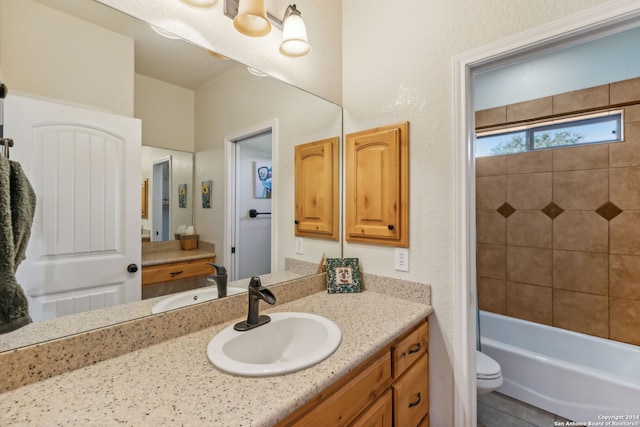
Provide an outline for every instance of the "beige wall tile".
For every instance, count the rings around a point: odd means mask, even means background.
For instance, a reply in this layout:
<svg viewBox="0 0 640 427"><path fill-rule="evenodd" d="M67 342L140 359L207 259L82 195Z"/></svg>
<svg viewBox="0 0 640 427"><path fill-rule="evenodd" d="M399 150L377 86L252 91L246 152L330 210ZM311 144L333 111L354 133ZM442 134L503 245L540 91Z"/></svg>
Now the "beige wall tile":
<svg viewBox="0 0 640 427"><path fill-rule="evenodd" d="M528 173L548 172L552 171L552 150L544 150L538 151L506 155L506 174L510 175Z"/></svg>
<svg viewBox="0 0 640 427"><path fill-rule="evenodd" d="M609 200L624 211L629 210L636 210L640 211L640 167L633 168L611 168L609 172L610 188L610 195Z"/></svg>
<svg viewBox="0 0 640 427"><path fill-rule="evenodd" d="M609 272L608 265L608 254L587 252L569 251L553 250L553 287L562 289L601 295L608 295L608 276Z"/></svg>
<svg viewBox="0 0 640 427"><path fill-rule="evenodd" d="M553 289L553 326L600 337L608 338L609 334L609 322L608 297L558 289Z"/></svg>
<svg viewBox="0 0 640 427"><path fill-rule="evenodd" d="M631 300L616 298L610 298L609 302L610 308L610 326L611 324L610 338L615 340L624 342L635 345L640 345L640 301Z"/></svg>
<svg viewBox="0 0 640 427"><path fill-rule="evenodd" d="M625 124L624 142L607 144L609 147L609 163L610 167L627 167L640 166L640 122L633 122Z"/></svg>
<svg viewBox="0 0 640 427"><path fill-rule="evenodd" d="M577 147L559 148L550 150L553 154L553 171L564 171L590 169L600 169L609 167L609 144L595 144Z"/></svg>
<svg viewBox="0 0 640 427"><path fill-rule="evenodd" d="M506 244L506 220L501 214L494 210L478 210L476 213L476 223L477 241L478 243L499 244Z"/></svg>
<svg viewBox="0 0 640 427"><path fill-rule="evenodd" d="M478 303L479 309L505 315L506 313L506 284L504 280L500 280L478 277L477 281Z"/></svg>
<svg viewBox="0 0 640 427"><path fill-rule="evenodd" d="M543 213L539 211L517 211L507 219L507 245L541 248L551 248L552 240L552 220Z"/></svg>
<svg viewBox="0 0 640 427"><path fill-rule="evenodd" d="M552 289L548 287L544 287L513 282L507 282L506 302L507 310L507 315L518 318L548 325L552 325Z"/></svg>
<svg viewBox="0 0 640 427"><path fill-rule="evenodd" d="M545 173L535 173L515 175L507 175L507 202L516 209L542 209L552 201L552 175L549 171Z"/></svg>
<svg viewBox="0 0 640 427"><path fill-rule="evenodd" d="M496 209L506 202L506 176L493 176L491 177L480 177L476 178L476 209Z"/></svg>
<svg viewBox="0 0 640 427"><path fill-rule="evenodd" d="M640 100L640 78L636 78L613 83L610 84L610 102L612 105L637 101Z"/></svg>
<svg viewBox="0 0 640 427"><path fill-rule="evenodd" d="M492 126L498 125L506 123L507 115L506 110L506 106L502 106L484 110L476 111L475 116L475 124L476 128Z"/></svg>
<svg viewBox="0 0 640 427"><path fill-rule="evenodd" d="M505 175L506 165L506 157L504 154L499 156L489 156L476 158L475 162L476 170L476 176L488 176Z"/></svg>
<svg viewBox="0 0 640 427"><path fill-rule="evenodd" d="M558 172L553 172L553 201L559 206L565 210L595 210L601 206L609 200L609 169L595 169L589 170Z"/></svg>
<svg viewBox="0 0 640 427"><path fill-rule="evenodd" d="M640 256L626 255L612 255L609 256L609 295L613 297L617 297L636 300L640 300Z"/></svg>
<svg viewBox="0 0 640 427"><path fill-rule="evenodd" d="M506 253L507 273L507 280L516 282L539 285L548 287L552 285L552 249L545 249L511 246L507 246Z"/></svg>
<svg viewBox="0 0 640 427"><path fill-rule="evenodd" d="M610 242L611 248L610 253L615 254L640 255L640 212L623 212L610 221Z"/></svg>
<svg viewBox="0 0 640 427"><path fill-rule="evenodd" d="M636 122L640 121L640 104L629 106L628 106L624 108L624 119L625 123Z"/></svg>
<svg viewBox="0 0 640 427"><path fill-rule="evenodd" d="M609 85L603 85L580 90L573 91L558 95L553 96L553 114L558 114L569 113L583 110L606 107L609 107Z"/></svg>
<svg viewBox="0 0 640 427"><path fill-rule="evenodd" d="M553 114L552 103L552 97L545 97L513 104L507 105L507 121L510 122L532 119L549 116Z"/></svg>
<svg viewBox="0 0 640 427"><path fill-rule="evenodd" d="M478 244L477 247L477 275L483 277L497 279L505 279L506 275L506 249L504 245Z"/></svg>
<svg viewBox="0 0 640 427"><path fill-rule="evenodd" d="M603 218L594 212L578 211L570 211L563 213L553 220L553 248L555 249L605 253L609 251L608 236L608 222Z"/></svg>

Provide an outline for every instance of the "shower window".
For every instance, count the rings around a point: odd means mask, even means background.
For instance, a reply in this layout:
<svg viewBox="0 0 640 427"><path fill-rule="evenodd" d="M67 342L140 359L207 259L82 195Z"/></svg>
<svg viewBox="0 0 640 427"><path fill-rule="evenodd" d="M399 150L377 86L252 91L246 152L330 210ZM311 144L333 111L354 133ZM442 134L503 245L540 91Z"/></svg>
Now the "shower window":
<svg viewBox="0 0 640 427"><path fill-rule="evenodd" d="M476 143L476 157L518 153L546 149L588 144L618 142L622 141L622 110L549 121L526 126L521 126L503 130L478 133Z"/></svg>

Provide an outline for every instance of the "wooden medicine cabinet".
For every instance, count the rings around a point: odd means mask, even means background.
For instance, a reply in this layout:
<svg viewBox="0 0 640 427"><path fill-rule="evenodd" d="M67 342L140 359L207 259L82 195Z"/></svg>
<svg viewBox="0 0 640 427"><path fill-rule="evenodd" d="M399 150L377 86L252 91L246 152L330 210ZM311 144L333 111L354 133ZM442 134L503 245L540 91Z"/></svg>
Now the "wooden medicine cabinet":
<svg viewBox="0 0 640 427"><path fill-rule="evenodd" d="M295 146L295 236L338 240L339 218L338 208L339 202L338 196L339 174L339 137L335 137Z"/></svg>
<svg viewBox="0 0 640 427"><path fill-rule="evenodd" d="M402 247L408 247L409 225L409 172L408 167L409 121L397 124L390 125L346 135L345 162L345 182L346 240L350 242L375 244Z"/></svg>

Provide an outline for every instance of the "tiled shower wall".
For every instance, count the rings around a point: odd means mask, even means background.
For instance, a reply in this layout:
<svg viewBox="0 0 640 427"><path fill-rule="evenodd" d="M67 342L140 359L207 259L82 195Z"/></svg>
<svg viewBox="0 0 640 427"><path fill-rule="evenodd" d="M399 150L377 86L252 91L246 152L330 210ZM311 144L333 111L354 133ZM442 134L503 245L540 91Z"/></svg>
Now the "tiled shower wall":
<svg viewBox="0 0 640 427"><path fill-rule="evenodd" d="M624 142L583 146L480 158L476 159L477 263L478 300L480 309L619 341L640 345L640 103L640 78L478 112L475 120L478 128L493 129L527 121L575 112L583 112L615 106L624 108Z"/></svg>

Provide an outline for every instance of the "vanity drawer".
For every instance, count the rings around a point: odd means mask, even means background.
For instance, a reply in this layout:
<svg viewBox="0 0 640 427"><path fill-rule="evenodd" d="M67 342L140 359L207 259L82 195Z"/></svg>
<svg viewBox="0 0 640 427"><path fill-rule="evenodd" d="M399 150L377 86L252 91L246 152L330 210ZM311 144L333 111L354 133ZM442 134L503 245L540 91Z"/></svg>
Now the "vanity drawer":
<svg viewBox="0 0 640 427"><path fill-rule="evenodd" d="M417 360L428 350L429 330L429 322L425 322L417 328L399 342L393 349L393 378L397 379Z"/></svg>
<svg viewBox="0 0 640 427"><path fill-rule="evenodd" d="M355 377L339 387L336 391L327 395L321 393L313 400L320 403L302 417L292 424L296 426L316 426L320 425L335 426L342 426L346 425L371 404L389 387L391 380L391 364L389 352L367 365L367 368Z"/></svg>
<svg viewBox="0 0 640 427"><path fill-rule="evenodd" d="M215 274L215 268L206 264L215 262L215 257L201 259L186 261L146 266L142 268L142 285L144 286L158 283L174 281L192 277L205 276L211 274Z"/></svg>
<svg viewBox="0 0 640 427"><path fill-rule="evenodd" d="M403 376L392 385L394 406L394 425L397 426L409 427L418 426L428 412L429 408L429 370L428 357L424 354L418 360Z"/></svg>

